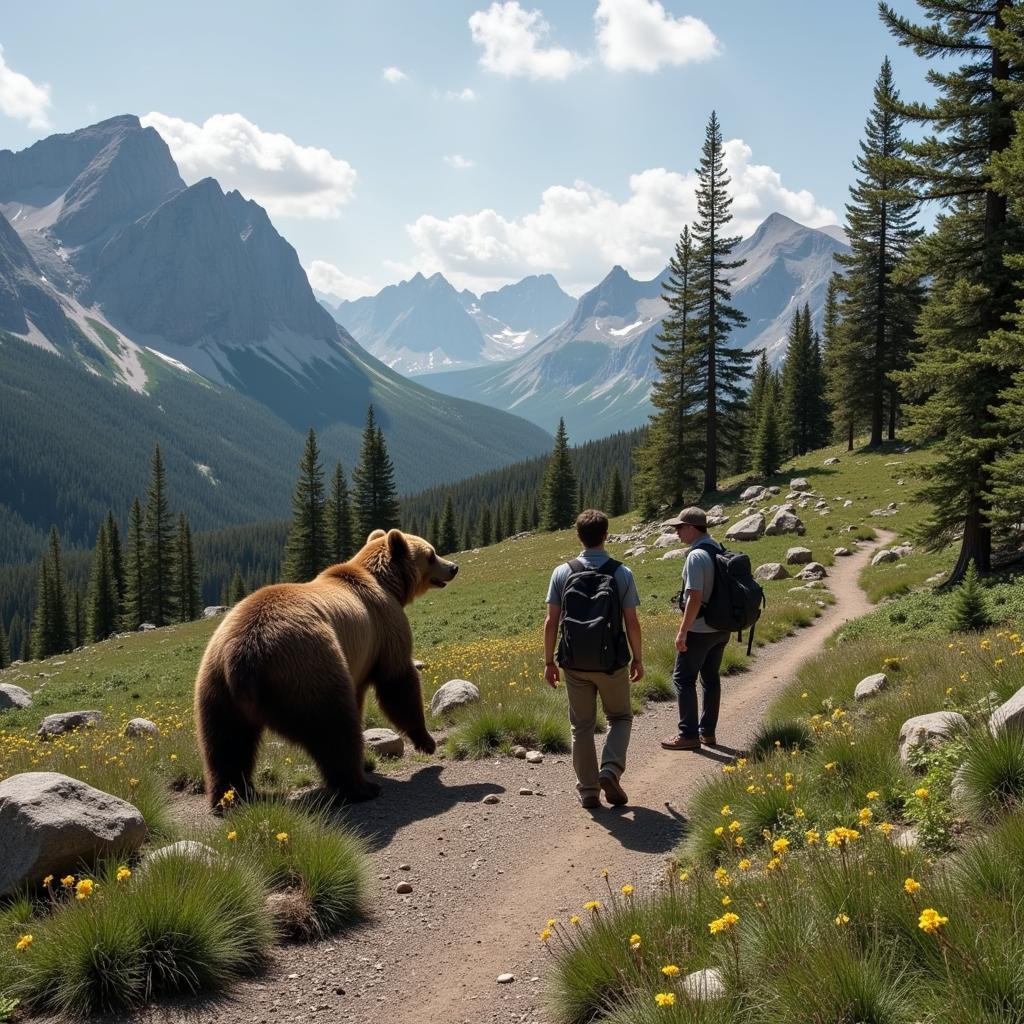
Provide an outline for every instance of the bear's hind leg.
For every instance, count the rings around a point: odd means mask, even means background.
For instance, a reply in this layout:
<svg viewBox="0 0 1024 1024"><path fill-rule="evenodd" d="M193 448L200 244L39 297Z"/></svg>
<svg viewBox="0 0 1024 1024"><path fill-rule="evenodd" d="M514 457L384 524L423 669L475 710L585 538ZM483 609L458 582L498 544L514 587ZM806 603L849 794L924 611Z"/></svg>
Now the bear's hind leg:
<svg viewBox="0 0 1024 1024"><path fill-rule="evenodd" d="M256 795L252 780L256 757L262 734L262 726L246 719L224 686L208 686L198 698L195 706L197 738L204 763L205 788L210 808L216 812L223 807L222 800L226 792L231 791L240 800L251 799Z"/></svg>

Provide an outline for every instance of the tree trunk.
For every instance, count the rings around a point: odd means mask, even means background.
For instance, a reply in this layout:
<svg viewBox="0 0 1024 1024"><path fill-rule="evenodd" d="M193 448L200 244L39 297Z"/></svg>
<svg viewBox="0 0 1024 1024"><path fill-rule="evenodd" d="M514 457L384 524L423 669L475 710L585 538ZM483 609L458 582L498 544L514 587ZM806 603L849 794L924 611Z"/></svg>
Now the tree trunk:
<svg viewBox="0 0 1024 1024"><path fill-rule="evenodd" d="M854 448L854 424L852 420L848 424L848 442L847 451L853 452Z"/></svg>

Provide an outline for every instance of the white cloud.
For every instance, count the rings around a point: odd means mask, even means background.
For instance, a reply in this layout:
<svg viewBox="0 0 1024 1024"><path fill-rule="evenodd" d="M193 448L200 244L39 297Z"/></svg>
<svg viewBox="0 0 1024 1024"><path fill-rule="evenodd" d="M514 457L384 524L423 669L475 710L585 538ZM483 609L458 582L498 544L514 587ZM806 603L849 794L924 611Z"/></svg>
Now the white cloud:
<svg viewBox="0 0 1024 1024"><path fill-rule="evenodd" d="M473 89L468 86L460 90L448 90L444 93L444 97L449 100L456 100L466 102L471 102L476 100L477 96Z"/></svg>
<svg viewBox="0 0 1024 1024"><path fill-rule="evenodd" d="M208 176L214 177L227 189L236 189L263 205L272 215L321 219L338 218L342 208L352 197L357 174L351 165L322 148L302 146L285 134L265 132L238 113L213 115L201 125L152 111L141 119L142 124L156 128L167 143L183 177L189 184Z"/></svg>
<svg viewBox="0 0 1024 1024"><path fill-rule="evenodd" d="M602 61L609 68L616 71L635 70L654 73L662 64L681 64L709 59L721 53L719 42L707 24L699 19L691 16L672 17L657 0L600 0L594 16L597 27L598 46Z"/></svg>
<svg viewBox="0 0 1024 1024"><path fill-rule="evenodd" d="M615 263L623 266L638 278L652 278L664 268L681 228L695 219L697 175L652 167L629 177L629 196L622 200L584 181L552 186L544 191L537 209L519 218L508 218L493 208L441 218L424 214L406 229L417 250L412 262L395 266L403 270L414 267L428 274L440 269L459 287L488 288L538 272L553 271L568 290L580 291L597 283ZM777 211L812 227L838 222L837 214L819 204L808 190L787 190L775 169L751 162L752 150L740 139L725 142L725 162L730 175L734 218L728 231L748 236L768 214Z"/></svg>
<svg viewBox="0 0 1024 1024"><path fill-rule="evenodd" d="M397 67L393 66L387 66L382 71L382 75L387 82L394 84L407 79L407 74Z"/></svg>
<svg viewBox="0 0 1024 1024"><path fill-rule="evenodd" d="M587 63L582 57L562 47L541 45L551 29L539 10L526 11L514 0L495 2L485 11L477 11L471 15L468 22L474 42L485 49L479 63L486 70L507 76L527 76L534 79L563 79Z"/></svg>
<svg viewBox="0 0 1024 1024"><path fill-rule="evenodd" d="M32 129L49 129L51 125L48 114L51 103L49 85L35 83L25 75L15 71L6 63L3 54L3 47L0 45L0 112L9 117L26 122Z"/></svg>
<svg viewBox="0 0 1024 1024"><path fill-rule="evenodd" d="M320 260L314 260L305 268L311 287L316 291L343 300L350 300L366 295L374 294L377 290L370 282L346 274L333 264Z"/></svg>
<svg viewBox="0 0 1024 1024"><path fill-rule="evenodd" d="M475 161L456 153L456 154L445 155L443 159L450 166L458 170L466 170L475 167Z"/></svg>

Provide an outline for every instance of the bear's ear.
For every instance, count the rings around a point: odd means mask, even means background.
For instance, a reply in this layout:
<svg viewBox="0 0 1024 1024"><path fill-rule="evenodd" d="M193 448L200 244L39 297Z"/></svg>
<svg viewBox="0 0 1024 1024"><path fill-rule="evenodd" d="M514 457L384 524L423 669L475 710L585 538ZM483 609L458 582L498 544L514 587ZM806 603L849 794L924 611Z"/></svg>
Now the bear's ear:
<svg viewBox="0 0 1024 1024"><path fill-rule="evenodd" d="M391 529L387 535L387 541L390 555L393 560L411 557L411 551L405 536L401 530L397 529Z"/></svg>
<svg viewBox="0 0 1024 1024"><path fill-rule="evenodd" d="M367 537L366 543L368 543L383 537L386 535L384 530L380 529L374 529Z"/></svg>

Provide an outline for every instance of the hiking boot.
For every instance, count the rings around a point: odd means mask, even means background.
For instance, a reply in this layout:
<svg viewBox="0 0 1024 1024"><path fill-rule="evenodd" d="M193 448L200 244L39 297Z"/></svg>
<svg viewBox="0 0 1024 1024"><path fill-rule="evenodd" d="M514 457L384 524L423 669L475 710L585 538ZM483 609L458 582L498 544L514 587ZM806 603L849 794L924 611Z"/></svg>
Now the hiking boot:
<svg viewBox="0 0 1024 1024"><path fill-rule="evenodd" d="M580 804L583 809L592 809L599 808L601 804L599 796L596 794L586 794L580 797Z"/></svg>
<svg viewBox="0 0 1024 1024"><path fill-rule="evenodd" d="M628 796L617 779L611 775L600 775L600 786L608 803L613 806L621 806L628 803Z"/></svg>
<svg viewBox="0 0 1024 1024"><path fill-rule="evenodd" d="M687 751L700 750L701 742L698 737L685 737L681 735L677 735L669 739L661 741L661 746L666 749Z"/></svg>
<svg viewBox="0 0 1024 1024"><path fill-rule="evenodd" d="M701 734L699 738L701 743L707 746L717 746L716 734L712 733L710 734Z"/></svg>

